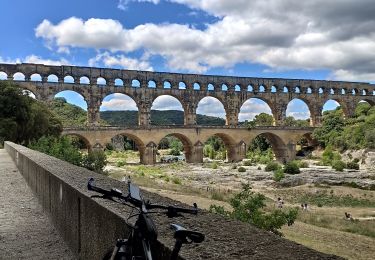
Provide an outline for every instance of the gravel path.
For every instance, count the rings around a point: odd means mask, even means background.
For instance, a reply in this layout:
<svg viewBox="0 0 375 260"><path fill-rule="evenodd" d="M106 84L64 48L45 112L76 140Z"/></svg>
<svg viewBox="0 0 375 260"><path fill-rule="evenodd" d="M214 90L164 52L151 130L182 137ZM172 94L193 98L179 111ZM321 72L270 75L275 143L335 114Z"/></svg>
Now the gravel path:
<svg viewBox="0 0 375 260"><path fill-rule="evenodd" d="M59 235L40 205L20 173L11 159L4 149L0 149L0 183L1 187L0 192L0 259L76 259L76 258Z"/></svg>

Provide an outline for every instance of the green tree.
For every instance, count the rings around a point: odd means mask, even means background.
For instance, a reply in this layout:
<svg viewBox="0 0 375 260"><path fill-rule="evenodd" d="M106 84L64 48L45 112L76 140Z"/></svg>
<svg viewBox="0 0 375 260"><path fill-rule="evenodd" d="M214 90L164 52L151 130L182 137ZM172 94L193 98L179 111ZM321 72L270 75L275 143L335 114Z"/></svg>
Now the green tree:
<svg viewBox="0 0 375 260"><path fill-rule="evenodd" d="M261 113L257 115L256 115L253 121L254 121L256 126L272 126L274 122L273 116L266 113Z"/></svg>
<svg viewBox="0 0 375 260"><path fill-rule="evenodd" d="M303 127L308 127L309 125L309 121L307 120L298 120L293 117L293 116L289 116L285 118L284 123L285 126Z"/></svg>
<svg viewBox="0 0 375 260"><path fill-rule="evenodd" d="M330 111L326 111L323 113L323 117L322 126L314 131L313 136L313 138L317 140L322 147L324 147L333 141L335 138L340 136L343 130L344 126L344 120L343 113L342 109L339 107L334 110Z"/></svg>
<svg viewBox="0 0 375 260"><path fill-rule="evenodd" d="M51 135L58 136L62 130L62 125L58 119L49 110L47 106L35 100L23 93L21 89L12 82L0 81L0 141L7 140L22 144L27 144L32 140L38 139L44 135Z"/></svg>
<svg viewBox="0 0 375 260"><path fill-rule="evenodd" d="M233 211L226 211L223 207L219 206L211 205L210 207L210 211L216 213L235 219L252 224L257 227L274 233L279 235L283 235L279 230L284 224L292 225L297 217L298 213L298 209L296 208L287 210L275 209L268 213L264 211L266 198L263 194L253 192L249 184L243 184L242 190L233 197L230 201L231 206L233 207Z"/></svg>

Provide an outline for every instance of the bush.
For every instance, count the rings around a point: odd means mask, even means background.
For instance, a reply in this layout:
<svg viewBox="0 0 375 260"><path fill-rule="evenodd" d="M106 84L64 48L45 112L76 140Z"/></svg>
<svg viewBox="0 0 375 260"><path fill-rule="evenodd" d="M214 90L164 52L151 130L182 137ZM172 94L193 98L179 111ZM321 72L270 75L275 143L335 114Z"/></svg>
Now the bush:
<svg viewBox="0 0 375 260"><path fill-rule="evenodd" d="M125 160L121 160L117 162L116 165L117 167L121 167L125 165L126 164Z"/></svg>
<svg viewBox="0 0 375 260"><path fill-rule="evenodd" d="M181 185L182 183L181 179L177 177L172 177L172 182L175 184Z"/></svg>
<svg viewBox="0 0 375 260"><path fill-rule="evenodd" d="M346 166L346 165L343 161L339 160L336 160L332 162L332 168L336 170L337 171L338 171L342 172Z"/></svg>
<svg viewBox="0 0 375 260"><path fill-rule="evenodd" d="M238 172L246 172L246 168L245 168L241 166L242 167L238 167Z"/></svg>
<svg viewBox="0 0 375 260"><path fill-rule="evenodd" d="M251 224L257 227L274 233L282 236L282 233L278 230L284 225L292 225L297 217L298 213L298 209L297 208L286 210L277 209L267 213L264 210L266 198L263 194L253 192L248 184L243 184L242 191L238 193L229 201L234 211L227 211L221 206L210 205L210 212L219 214Z"/></svg>
<svg viewBox="0 0 375 260"><path fill-rule="evenodd" d="M210 168L215 169L219 168L218 167L218 163L216 162L212 162L210 166Z"/></svg>
<svg viewBox="0 0 375 260"><path fill-rule="evenodd" d="M278 163L273 161L271 162L270 162L266 165L265 170L267 172L273 171L277 170L281 168L281 165Z"/></svg>
<svg viewBox="0 0 375 260"><path fill-rule="evenodd" d="M284 177L285 179L285 175L282 169L280 168L278 169L275 171L274 170L274 175L273 179L277 182L281 181Z"/></svg>
<svg viewBox="0 0 375 260"><path fill-rule="evenodd" d="M359 170L359 164L353 161L349 162L347 164L347 169L350 169Z"/></svg>
<svg viewBox="0 0 375 260"><path fill-rule="evenodd" d="M296 174L300 173L300 170L297 163L295 162L297 161L289 161L291 162L287 162L284 166L284 173L292 174Z"/></svg>
<svg viewBox="0 0 375 260"><path fill-rule="evenodd" d="M309 164L305 161L297 161L297 164L299 168L309 168Z"/></svg>
<svg viewBox="0 0 375 260"><path fill-rule="evenodd" d="M98 173L104 173L104 167L106 166L107 162L106 154L101 150L94 150L83 156L82 161L82 166L90 170L94 171Z"/></svg>
<svg viewBox="0 0 375 260"><path fill-rule="evenodd" d="M246 166L251 166L252 164L253 163L249 160L245 160L247 161L243 161L243 165Z"/></svg>

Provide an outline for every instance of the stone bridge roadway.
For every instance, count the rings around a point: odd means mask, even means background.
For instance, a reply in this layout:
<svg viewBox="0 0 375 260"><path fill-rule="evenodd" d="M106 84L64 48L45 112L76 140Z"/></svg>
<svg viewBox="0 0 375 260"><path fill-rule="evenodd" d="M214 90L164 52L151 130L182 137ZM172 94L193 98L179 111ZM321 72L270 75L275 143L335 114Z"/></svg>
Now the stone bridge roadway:
<svg viewBox="0 0 375 260"><path fill-rule="evenodd" d="M0 178L1 182L0 203L0 259L7 259L11 260L18 259L76 259L76 258L57 231L40 205L25 180L8 154L4 149L0 149Z"/></svg>
<svg viewBox="0 0 375 260"><path fill-rule="evenodd" d="M65 128L62 135L74 135L79 137L84 140L89 150L92 149L103 149L107 143L111 143L112 138L118 135L123 135L133 140L137 144L140 154L140 161L144 164L154 164L156 161L156 153L159 142L167 135L171 135L176 137L183 143L186 162L197 163L203 162L203 147L205 142L212 136L217 136L221 138L225 144L227 149L227 157L228 161L239 161L245 158L248 145L253 139L259 135L265 136L271 144L277 160L284 162L294 159L296 154L296 143L304 136L311 141L311 134L314 128L310 127L287 127L283 126L277 127L257 127L250 129L243 127L195 127L183 126L179 127L175 126L159 126L146 128L138 127L128 128L112 127Z"/></svg>

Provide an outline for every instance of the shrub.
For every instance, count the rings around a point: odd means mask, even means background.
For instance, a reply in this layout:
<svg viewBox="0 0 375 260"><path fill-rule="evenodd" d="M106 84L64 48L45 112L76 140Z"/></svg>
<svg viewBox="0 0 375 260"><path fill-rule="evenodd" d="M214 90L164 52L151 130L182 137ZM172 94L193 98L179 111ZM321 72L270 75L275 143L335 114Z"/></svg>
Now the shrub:
<svg viewBox="0 0 375 260"><path fill-rule="evenodd" d="M245 168L241 166L242 167L238 167L238 172L246 172L246 168Z"/></svg>
<svg viewBox="0 0 375 260"><path fill-rule="evenodd" d="M273 162L270 162L266 165L265 170L267 172L274 171L280 169L281 167L277 162L271 161Z"/></svg>
<svg viewBox="0 0 375 260"><path fill-rule="evenodd" d="M347 165L347 169L350 169L359 170L359 164L354 162L355 161L350 161L352 162L348 162Z"/></svg>
<svg viewBox="0 0 375 260"><path fill-rule="evenodd" d="M261 166L258 166L257 170L258 168L258 170L262 170Z"/></svg>
<svg viewBox="0 0 375 260"><path fill-rule="evenodd" d="M285 175L282 169L280 168L278 169L275 171L274 170L274 175L273 179L277 182L281 181L284 177L285 179Z"/></svg>
<svg viewBox="0 0 375 260"><path fill-rule="evenodd" d="M117 167L121 167L125 165L126 164L125 160L121 160L117 162L116 165Z"/></svg>
<svg viewBox="0 0 375 260"><path fill-rule="evenodd" d="M305 161L297 161L297 164L299 168L309 168L309 164Z"/></svg>
<svg viewBox="0 0 375 260"><path fill-rule="evenodd" d="M172 177L172 182L175 184L181 185L182 183L181 179L177 177Z"/></svg>
<svg viewBox="0 0 375 260"><path fill-rule="evenodd" d="M296 174L300 173L300 170L297 163L294 161L289 161L291 162L287 162L284 166L284 173L292 174Z"/></svg>
<svg viewBox="0 0 375 260"><path fill-rule="evenodd" d="M94 171L98 173L104 173L104 167L106 166L107 162L106 154L101 150L94 150L83 156L82 161L82 166L90 170Z"/></svg>
<svg viewBox="0 0 375 260"><path fill-rule="evenodd" d="M212 162L210 166L210 168L215 169L219 168L218 167L218 163L216 162Z"/></svg>
<svg viewBox="0 0 375 260"><path fill-rule="evenodd" d="M332 162L332 168L336 170L337 171L338 171L342 172L344 169L346 165L343 161L339 160L336 160Z"/></svg>
<svg viewBox="0 0 375 260"><path fill-rule="evenodd" d="M210 205L210 212L219 214L251 224L257 227L274 233L279 235L283 235L278 229L287 224L292 225L297 217L298 213L298 209L296 208L285 210L275 209L268 213L265 212L263 208L266 206L266 197L262 194L253 192L248 184L243 184L242 191L238 193L229 201L234 211L227 211L221 206Z"/></svg>
<svg viewBox="0 0 375 260"><path fill-rule="evenodd" d="M253 163L249 160L245 160L247 161L243 161L243 165L246 166L251 166L252 164Z"/></svg>

